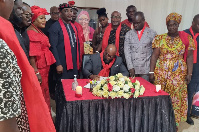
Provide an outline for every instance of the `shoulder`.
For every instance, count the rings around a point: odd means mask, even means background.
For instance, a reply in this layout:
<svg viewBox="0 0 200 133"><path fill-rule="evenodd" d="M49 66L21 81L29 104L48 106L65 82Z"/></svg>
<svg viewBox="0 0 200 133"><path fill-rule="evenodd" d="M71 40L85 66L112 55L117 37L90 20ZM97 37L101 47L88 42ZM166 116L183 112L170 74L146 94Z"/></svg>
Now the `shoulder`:
<svg viewBox="0 0 200 133"><path fill-rule="evenodd" d="M41 39L41 37L40 33L35 32L37 31L32 30L28 30L27 33L29 37L29 40L32 41L40 41Z"/></svg>
<svg viewBox="0 0 200 133"><path fill-rule="evenodd" d="M122 57L116 56L116 61L114 62L121 63L122 61Z"/></svg>
<svg viewBox="0 0 200 133"><path fill-rule="evenodd" d="M50 31L56 31L60 30L61 27L59 21L57 21L51 25L48 31L52 32Z"/></svg>
<svg viewBox="0 0 200 133"><path fill-rule="evenodd" d="M99 56L100 58L100 53L95 53L91 55L91 59L92 58L96 60L98 59Z"/></svg>
<svg viewBox="0 0 200 133"><path fill-rule="evenodd" d="M123 20L121 23L123 24L127 22L129 20L127 19Z"/></svg>
<svg viewBox="0 0 200 133"><path fill-rule="evenodd" d="M121 30L127 32L131 30L132 29L125 24L121 24Z"/></svg>

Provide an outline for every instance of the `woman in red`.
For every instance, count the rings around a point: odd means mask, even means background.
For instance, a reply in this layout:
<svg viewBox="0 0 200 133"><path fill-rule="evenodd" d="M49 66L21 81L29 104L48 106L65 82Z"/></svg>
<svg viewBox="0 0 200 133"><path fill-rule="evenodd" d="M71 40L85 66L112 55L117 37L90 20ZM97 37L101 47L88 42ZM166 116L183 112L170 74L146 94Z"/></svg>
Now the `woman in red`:
<svg viewBox="0 0 200 133"><path fill-rule="evenodd" d="M47 15L49 14L46 9L38 7L39 6L32 6L31 9L33 14L35 14L32 17L32 23L28 29L27 30L28 35L30 40L30 51L29 49L30 63L33 68L34 68L35 74L36 74L41 85L42 92L50 111L50 100L48 82L48 75L50 67L50 65L51 65L56 62L56 61L53 55L49 49L50 45L48 38L40 29L45 28L46 20L45 15Z"/></svg>

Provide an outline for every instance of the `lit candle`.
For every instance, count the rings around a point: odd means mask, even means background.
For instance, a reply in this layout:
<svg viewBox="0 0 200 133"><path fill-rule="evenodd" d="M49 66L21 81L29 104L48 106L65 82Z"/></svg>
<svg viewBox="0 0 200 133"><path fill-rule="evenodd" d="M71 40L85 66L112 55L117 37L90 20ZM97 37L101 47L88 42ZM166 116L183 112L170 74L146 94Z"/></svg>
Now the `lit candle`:
<svg viewBox="0 0 200 133"><path fill-rule="evenodd" d="M76 94L81 94L82 96L82 87L81 86L77 86L76 89Z"/></svg>
<svg viewBox="0 0 200 133"><path fill-rule="evenodd" d="M156 85L156 92L159 92L161 89L161 85Z"/></svg>

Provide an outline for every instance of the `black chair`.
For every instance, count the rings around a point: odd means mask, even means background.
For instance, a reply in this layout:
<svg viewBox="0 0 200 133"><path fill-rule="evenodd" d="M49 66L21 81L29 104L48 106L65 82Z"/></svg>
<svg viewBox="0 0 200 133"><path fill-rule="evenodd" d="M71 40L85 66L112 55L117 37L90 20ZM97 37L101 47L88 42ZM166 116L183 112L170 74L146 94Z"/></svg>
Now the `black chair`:
<svg viewBox="0 0 200 133"><path fill-rule="evenodd" d="M83 70L86 64L89 60L91 55L89 54L85 54L83 55L82 64L82 70ZM80 79L83 79L84 78L81 70L80 72Z"/></svg>

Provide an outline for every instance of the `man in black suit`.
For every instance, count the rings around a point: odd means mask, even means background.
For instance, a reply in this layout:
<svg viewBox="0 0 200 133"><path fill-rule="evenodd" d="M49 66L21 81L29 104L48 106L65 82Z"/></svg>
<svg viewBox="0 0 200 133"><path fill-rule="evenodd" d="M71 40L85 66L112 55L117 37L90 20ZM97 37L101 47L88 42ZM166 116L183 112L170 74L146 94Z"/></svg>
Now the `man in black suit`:
<svg viewBox="0 0 200 133"><path fill-rule="evenodd" d="M129 72L128 71L123 63L122 58L117 56L116 55L117 49L115 45L111 44L109 45L108 45L104 52L103 50L102 53L97 53L90 56L90 60L88 61L83 69L83 75L85 78L89 78L93 80L99 80L100 78L100 76L106 77L115 75L119 73L121 73L125 76L129 76Z"/></svg>

